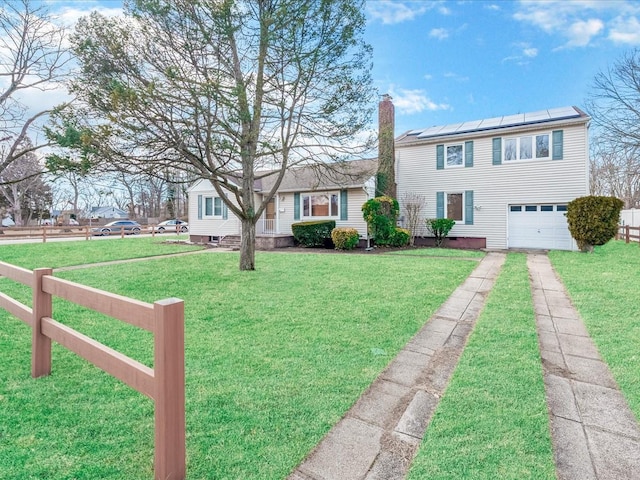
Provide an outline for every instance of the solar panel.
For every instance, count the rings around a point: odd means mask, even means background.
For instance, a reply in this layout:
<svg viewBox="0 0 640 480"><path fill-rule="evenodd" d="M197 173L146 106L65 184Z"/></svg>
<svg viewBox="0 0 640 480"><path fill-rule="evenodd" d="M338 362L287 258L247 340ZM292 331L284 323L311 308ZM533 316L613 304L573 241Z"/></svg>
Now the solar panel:
<svg viewBox="0 0 640 480"><path fill-rule="evenodd" d="M450 135L458 133L465 133L526 124L532 124L568 118L575 118L580 117L580 113L573 107L561 107L551 109L491 118L479 120L469 121L441 126L434 126L420 130L412 130L407 135L416 136L421 139L440 136Z"/></svg>

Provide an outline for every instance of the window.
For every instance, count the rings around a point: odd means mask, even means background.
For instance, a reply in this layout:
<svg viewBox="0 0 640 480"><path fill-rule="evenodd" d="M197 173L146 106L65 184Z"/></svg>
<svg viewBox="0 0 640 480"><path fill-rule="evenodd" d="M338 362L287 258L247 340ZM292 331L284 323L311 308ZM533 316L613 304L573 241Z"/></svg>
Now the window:
<svg viewBox="0 0 640 480"><path fill-rule="evenodd" d="M463 166L463 144L457 144L455 145L450 145L446 146L446 167L454 167Z"/></svg>
<svg viewBox="0 0 640 480"><path fill-rule="evenodd" d="M553 210L553 205L542 205L540 208L542 212L552 212Z"/></svg>
<svg viewBox="0 0 640 480"><path fill-rule="evenodd" d="M302 213L303 217L335 217L339 216L339 197L337 193L318 193L312 194L302 195Z"/></svg>
<svg viewBox="0 0 640 480"><path fill-rule="evenodd" d="M220 197L204 197L204 217L223 217L223 210L222 201Z"/></svg>
<svg viewBox="0 0 640 480"><path fill-rule="evenodd" d="M528 135L517 137L506 138L504 142L504 161L530 160L535 159L547 159L550 157L549 144L549 133L534 135Z"/></svg>
<svg viewBox="0 0 640 480"><path fill-rule="evenodd" d="M567 210L567 205L557 205L556 210L556 211L561 212L566 212Z"/></svg>
<svg viewBox="0 0 640 480"><path fill-rule="evenodd" d="M463 193L449 193L445 196L447 197L446 204L446 218L451 219L457 221L463 221Z"/></svg>
<svg viewBox="0 0 640 480"><path fill-rule="evenodd" d="M526 205L525 207L525 211L528 212L536 212L537 210L537 205Z"/></svg>
<svg viewBox="0 0 640 480"><path fill-rule="evenodd" d="M513 212L521 212L522 210L522 206L510 206L510 211Z"/></svg>

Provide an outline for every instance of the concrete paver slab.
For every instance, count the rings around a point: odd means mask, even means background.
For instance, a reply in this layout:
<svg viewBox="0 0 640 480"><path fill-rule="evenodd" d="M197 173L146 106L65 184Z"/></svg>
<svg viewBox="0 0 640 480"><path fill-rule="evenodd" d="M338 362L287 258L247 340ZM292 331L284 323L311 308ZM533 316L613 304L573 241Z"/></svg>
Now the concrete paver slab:
<svg viewBox="0 0 640 480"><path fill-rule="evenodd" d="M597 469L596 473L598 479L605 480L625 480L636 479L640 477L640 447L638 440L624 437L620 437L609 432L603 431L593 428L585 428L589 446L592 455Z"/></svg>
<svg viewBox="0 0 640 480"><path fill-rule="evenodd" d="M556 470L559 480L597 480L596 474L592 463L587 441L586 436L580 423L565 419L560 417L551 416L551 428L554 445L554 454L556 465Z"/></svg>

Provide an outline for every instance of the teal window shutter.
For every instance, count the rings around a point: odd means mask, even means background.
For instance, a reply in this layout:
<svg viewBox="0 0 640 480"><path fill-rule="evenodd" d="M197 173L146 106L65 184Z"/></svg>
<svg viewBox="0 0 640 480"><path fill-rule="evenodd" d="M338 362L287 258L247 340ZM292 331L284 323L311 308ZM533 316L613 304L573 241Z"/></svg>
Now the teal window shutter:
<svg viewBox="0 0 640 480"><path fill-rule="evenodd" d="M437 145L436 148L437 166L437 170L444 169L444 145Z"/></svg>
<svg viewBox="0 0 640 480"><path fill-rule="evenodd" d="M465 143L465 167L473 167L473 141L468 141L466 142Z"/></svg>
<svg viewBox="0 0 640 480"><path fill-rule="evenodd" d="M223 202L222 209L222 218L225 220L229 219L228 218L228 208L226 204L226 203Z"/></svg>
<svg viewBox="0 0 640 480"><path fill-rule="evenodd" d="M465 225L473 225L474 221L474 191L465 191Z"/></svg>
<svg viewBox="0 0 640 480"><path fill-rule="evenodd" d="M340 220L347 220L348 218L348 198L347 200L348 195L347 190L341 190L340 193Z"/></svg>
<svg viewBox="0 0 640 480"><path fill-rule="evenodd" d="M437 192L436 195L436 218L441 219L439 218L444 218L444 192Z"/></svg>
<svg viewBox="0 0 640 480"><path fill-rule="evenodd" d="M294 220L300 220L300 193L294 193Z"/></svg>
<svg viewBox="0 0 640 480"><path fill-rule="evenodd" d="M492 164L495 165L499 165L503 162L501 162L502 154L502 146L501 138L494 138L493 141L493 159Z"/></svg>
<svg viewBox="0 0 640 480"><path fill-rule="evenodd" d="M198 219L202 219L202 205L203 197L202 195L198 195Z"/></svg>
<svg viewBox="0 0 640 480"><path fill-rule="evenodd" d="M552 131L552 160L559 160L563 159L563 130Z"/></svg>

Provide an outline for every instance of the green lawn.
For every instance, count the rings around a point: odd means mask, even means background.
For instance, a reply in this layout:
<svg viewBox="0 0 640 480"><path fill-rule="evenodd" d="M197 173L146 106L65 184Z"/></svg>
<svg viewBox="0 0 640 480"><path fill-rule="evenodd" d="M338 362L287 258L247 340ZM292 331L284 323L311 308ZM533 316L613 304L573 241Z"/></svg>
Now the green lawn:
<svg viewBox="0 0 640 480"><path fill-rule="evenodd" d="M189 251L202 250L201 246L171 243L177 239L187 240L187 236L165 236L159 235L155 237L112 239L94 239L87 241L72 241L23 244L0 244L0 261L24 267L29 269L45 267L53 268L133 258L142 258L151 256L178 253Z"/></svg>
<svg viewBox="0 0 640 480"><path fill-rule="evenodd" d="M592 255L575 252L551 252L550 257L553 265L565 284L574 304L578 309L601 355L611 370L636 417L640 419L640 383L637 376L640 371L640 248L637 243L626 244L622 241L612 241L603 246L597 247Z"/></svg>
<svg viewBox="0 0 640 480"><path fill-rule="evenodd" d="M525 254L510 254L464 351L450 383L436 411L408 476L409 480L436 479L488 479L555 479L555 475L540 357Z"/></svg>
<svg viewBox="0 0 640 480"><path fill-rule="evenodd" d="M61 277L150 302L170 296L185 299L186 333L187 462L189 479L282 479L297 465L351 405L405 343L476 266L476 261L408 256L256 253L256 272L239 272L236 253L207 253L61 272ZM30 378L30 332L23 323L0 311L0 471L5 479L147 479L152 477L153 449L153 402L54 344L52 376L35 380ZM96 242L52 243L35 250L36 245L2 246L1 259L27 267L68 265L129 256L151 255L165 246L152 242L136 245L147 238ZM53 317L149 365L152 359L151 336L145 332L57 300ZM28 290L0 278L0 289L29 302Z"/></svg>

